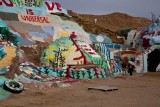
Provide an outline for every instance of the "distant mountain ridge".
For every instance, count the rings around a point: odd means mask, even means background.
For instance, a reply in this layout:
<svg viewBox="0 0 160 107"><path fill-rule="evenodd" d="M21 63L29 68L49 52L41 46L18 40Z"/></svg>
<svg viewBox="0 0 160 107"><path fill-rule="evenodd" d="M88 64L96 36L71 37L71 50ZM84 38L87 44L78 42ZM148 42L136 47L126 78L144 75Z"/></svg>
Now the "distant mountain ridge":
<svg viewBox="0 0 160 107"><path fill-rule="evenodd" d="M126 29L135 29L148 26L150 24L150 20L146 18L138 17L134 17L124 13L120 13L116 12L117 13L114 13L106 15L94 15L82 14L78 14L79 17L84 20L88 21L92 23L94 23L95 19L97 19L97 21L96 25L109 29L112 31L116 31L115 32Z"/></svg>

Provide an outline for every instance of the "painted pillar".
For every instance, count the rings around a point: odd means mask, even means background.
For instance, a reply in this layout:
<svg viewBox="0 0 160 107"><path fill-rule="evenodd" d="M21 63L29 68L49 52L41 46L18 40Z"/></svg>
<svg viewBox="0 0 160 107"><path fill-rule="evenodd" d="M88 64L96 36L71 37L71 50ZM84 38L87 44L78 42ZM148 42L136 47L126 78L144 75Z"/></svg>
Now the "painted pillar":
<svg viewBox="0 0 160 107"><path fill-rule="evenodd" d="M148 68L147 59L147 54L144 53L143 56L143 73L144 73L148 72Z"/></svg>
<svg viewBox="0 0 160 107"><path fill-rule="evenodd" d="M114 59L114 51L112 49L110 52L110 59Z"/></svg>

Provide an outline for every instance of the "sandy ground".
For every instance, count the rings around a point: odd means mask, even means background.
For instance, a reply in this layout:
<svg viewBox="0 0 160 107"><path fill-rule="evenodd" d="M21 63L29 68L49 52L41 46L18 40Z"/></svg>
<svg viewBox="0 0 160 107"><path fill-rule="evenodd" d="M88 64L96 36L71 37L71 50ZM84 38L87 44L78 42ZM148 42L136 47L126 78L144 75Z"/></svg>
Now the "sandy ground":
<svg viewBox="0 0 160 107"><path fill-rule="evenodd" d="M6 67L11 65L11 63L12 59L16 56L15 52L15 48L14 47L6 46L5 49L6 54L7 52L7 56L0 61L0 68Z"/></svg>
<svg viewBox="0 0 160 107"><path fill-rule="evenodd" d="M135 75L132 77L129 76L125 79L120 78L112 79L100 79L81 81L78 83L71 85L73 86L62 88L52 88L44 90L39 90L31 89L23 91L21 94L14 94L8 99L4 101L0 101L0 107L160 107L160 72L158 73L149 73L144 76ZM88 90L88 87L93 86L103 86L101 85L108 86L113 86L118 87L118 91L110 91L106 92L94 90Z"/></svg>

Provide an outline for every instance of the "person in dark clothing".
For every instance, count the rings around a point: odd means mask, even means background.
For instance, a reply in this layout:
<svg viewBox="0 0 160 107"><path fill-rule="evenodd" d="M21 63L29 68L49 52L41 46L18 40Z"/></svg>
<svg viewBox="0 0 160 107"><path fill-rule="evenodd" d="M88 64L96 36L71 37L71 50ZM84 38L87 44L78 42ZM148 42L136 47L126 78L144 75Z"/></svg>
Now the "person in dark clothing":
<svg viewBox="0 0 160 107"><path fill-rule="evenodd" d="M123 61L122 66L123 76L127 75L127 72L126 74L127 70L127 61Z"/></svg>
<svg viewBox="0 0 160 107"><path fill-rule="evenodd" d="M132 75L135 67L133 66L135 65L133 65L129 63L128 66L128 70L131 77Z"/></svg>

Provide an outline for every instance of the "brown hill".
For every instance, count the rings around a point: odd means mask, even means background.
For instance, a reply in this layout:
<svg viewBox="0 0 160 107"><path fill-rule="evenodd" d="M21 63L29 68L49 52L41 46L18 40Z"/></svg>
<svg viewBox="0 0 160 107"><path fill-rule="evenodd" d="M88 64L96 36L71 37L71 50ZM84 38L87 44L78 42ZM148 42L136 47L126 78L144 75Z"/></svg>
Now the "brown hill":
<svg viewBox="0 0 160 107"><path fill-rule="evenodd" d="M112 31L106 27L100 26L102 25L98 25L94 23L93 24L90 20L86 20L83 18L78 14L71 11L68 12L71 17L68 19L76 22L83 27L85 31L90 33L98 35L99 34L103 34L111 38L114 44L115 43L121 43L119 44L123 43L123 40L121 39L117 39L117 33L113 31Z"/></svg>
<svg viewBox="0 0 160 107"><path fill-rule="evenodd" d="M134 29L142 27L145 27L149 25L150 21L150 20L146 18L136 17L130 16L126 14L122 13L111 13L113 14L103 15L92 15L78 14L80 18L81 17L84 20L88 21L92 23L94 23L95 19L97 19L97 21L96 25L109 29L113 31L117 31L127 29Z"/></svg>
<svg viewBox="0 0 160 107"><path fill-rule="evenodd" d="M150 20L146 18L134 17L128 15L123 13L114 13L107 15L94 15L78 14L72 11L68 11L68 12L76 22L82 26L83 26L84 30L91 33L96 34L103 34L108 36L112 39L113 43L123 43L123 40L121 39L117 39L117 32L121 30L128 29L135 29L148 26L150 22ZM97 23L95 23L95 19L97 19Z"/></svg>

